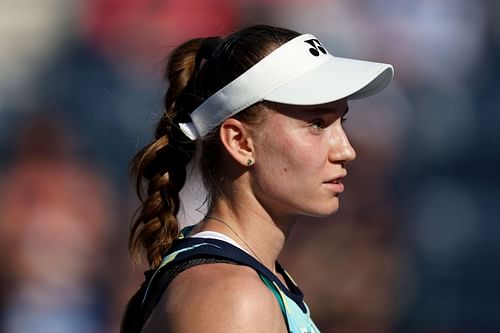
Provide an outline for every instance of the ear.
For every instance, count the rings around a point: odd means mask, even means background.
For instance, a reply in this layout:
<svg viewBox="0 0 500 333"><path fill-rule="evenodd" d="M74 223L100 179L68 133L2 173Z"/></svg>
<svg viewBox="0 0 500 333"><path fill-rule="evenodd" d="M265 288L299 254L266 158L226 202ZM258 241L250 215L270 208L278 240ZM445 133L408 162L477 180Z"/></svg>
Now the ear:
<svg viewBox="0 0 500 333"><path fill-rule="evenodd" d="M220 135L220 139L226 150L233 159L238 163L244 166L248 166L250 161L255 161L254 147L252 138L246 124L245 124L238 120L233 118L228 118L221 125L219 135Z"/></svg>

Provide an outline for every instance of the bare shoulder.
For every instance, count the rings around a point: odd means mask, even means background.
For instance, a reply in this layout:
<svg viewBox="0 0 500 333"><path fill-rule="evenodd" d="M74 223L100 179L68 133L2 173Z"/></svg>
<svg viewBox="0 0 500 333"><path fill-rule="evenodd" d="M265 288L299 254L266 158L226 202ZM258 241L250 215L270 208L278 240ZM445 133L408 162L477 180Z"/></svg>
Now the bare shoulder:
<svg viewBox="0 0 500 333"><path fill-rule="evenodd" d="M217 263L197 266L188 269L180 274L171 282L151 319L155 322L156 332L165 331L177 333L198 332L272 332L281 333L286 331L286 325L278 303L272 292L267 288L258 275L252 268L238 265Z"/></svg>

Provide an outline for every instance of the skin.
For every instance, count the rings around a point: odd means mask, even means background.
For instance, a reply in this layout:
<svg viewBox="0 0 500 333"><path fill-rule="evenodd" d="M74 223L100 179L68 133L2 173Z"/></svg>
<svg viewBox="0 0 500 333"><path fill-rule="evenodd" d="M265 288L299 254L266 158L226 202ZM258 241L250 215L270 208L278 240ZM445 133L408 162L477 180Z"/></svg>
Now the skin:
<svg viewBox="0 0 500 333"><path fill-rule="evenodd" d="M339 194L337 187L332 185L332 180L346 176L345 162L355 159L355 153L348 140L342 127L342 118L347 109L347 102L343 100L338 102L319 107L295 107L275 105L276 111L262 127L264 127L255 141L256 148L256 158L258 162L253 173L253 190L275 221L279 221L283 224L289 224L302 215L313 216L328 216L337 211L339 206Z"/></svg>
<svg viewBox="0 0 500 333"><path fill-rule="evenodd" d="M343 99L335 102L318 106L300 107L266 103L267 113L266 120L257 125L247 125L234 118L226 119L221 126L220 137L227 153L224 163L230 181L224 197L217 198L209 214L225 221L231 228L213 219L206 219L198 224L194 232L210 230L225 234L234 240L283 280L276 271L275 263L290 230L300 216L329 216L339 209L339 195L344 186L334 183L347 174L346 162L353 160L356 155L342 127L342 119L347 111L347 101ZM160 304L145 327L144 332L219 332L286 332L286 325L276 299L270 290L264 285L255 271L249 267L226 264L207 264L188 269L177 276L168 287ZM254 160L254 165L247 166L248 159Z"/></svg>

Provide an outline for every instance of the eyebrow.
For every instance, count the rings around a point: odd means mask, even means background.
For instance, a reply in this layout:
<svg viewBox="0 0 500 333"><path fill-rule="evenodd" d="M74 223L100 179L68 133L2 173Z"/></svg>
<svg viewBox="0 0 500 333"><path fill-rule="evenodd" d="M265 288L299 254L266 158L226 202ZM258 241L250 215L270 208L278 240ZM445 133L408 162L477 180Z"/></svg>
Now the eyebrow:
<svg viewBox="0 0 500 333"><path fill-rule="evenodd" d="M265 101L264 103L269 103L269 106L277 112L282 114L286 114L291 117L304 120L313 117L324 116L330 114L336 114L342 117L346 115L349 110L349 105L346 105L345 109L329 107L322 105L300 106L302 105L287 105L278 103L268 102ZM294 116L292 112L298 112Z"/></svg>
<svg viewBox="0 0 500 333"><path fill-rule="evenodd" d="M332 112L332 109L330 108L317 108L313 110L314 113L321 114L330 113ZM349 106L347 106L344 111L340 111L339 109L333 109L334 112L337 113L341 113L342 117L343 116L349 111Z"/></svg>

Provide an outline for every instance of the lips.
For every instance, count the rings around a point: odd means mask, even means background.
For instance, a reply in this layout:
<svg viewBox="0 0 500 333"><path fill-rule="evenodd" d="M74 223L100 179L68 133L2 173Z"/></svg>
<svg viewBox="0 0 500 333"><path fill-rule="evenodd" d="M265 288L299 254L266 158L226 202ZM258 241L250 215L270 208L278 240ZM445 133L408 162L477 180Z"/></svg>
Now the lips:
<svg viewBox="0 0 500 333"><path fill-rule="evenodd" d="M342 179L345 178L346 174L342 174L342 175L336 177L323 183L323 185L324 185L330 189L332 191L336 193L342 193L344 190L344 184L342 183Z"/></svg>
<svg viewBox="0 0 500 333"><path fill-rule="evenodd" d="M344 177L345 178L347 175L347 173L345 172L341 174L340 174L335 177L333 177L327 181L325 182L328 183L340 183Z"/></svg>

